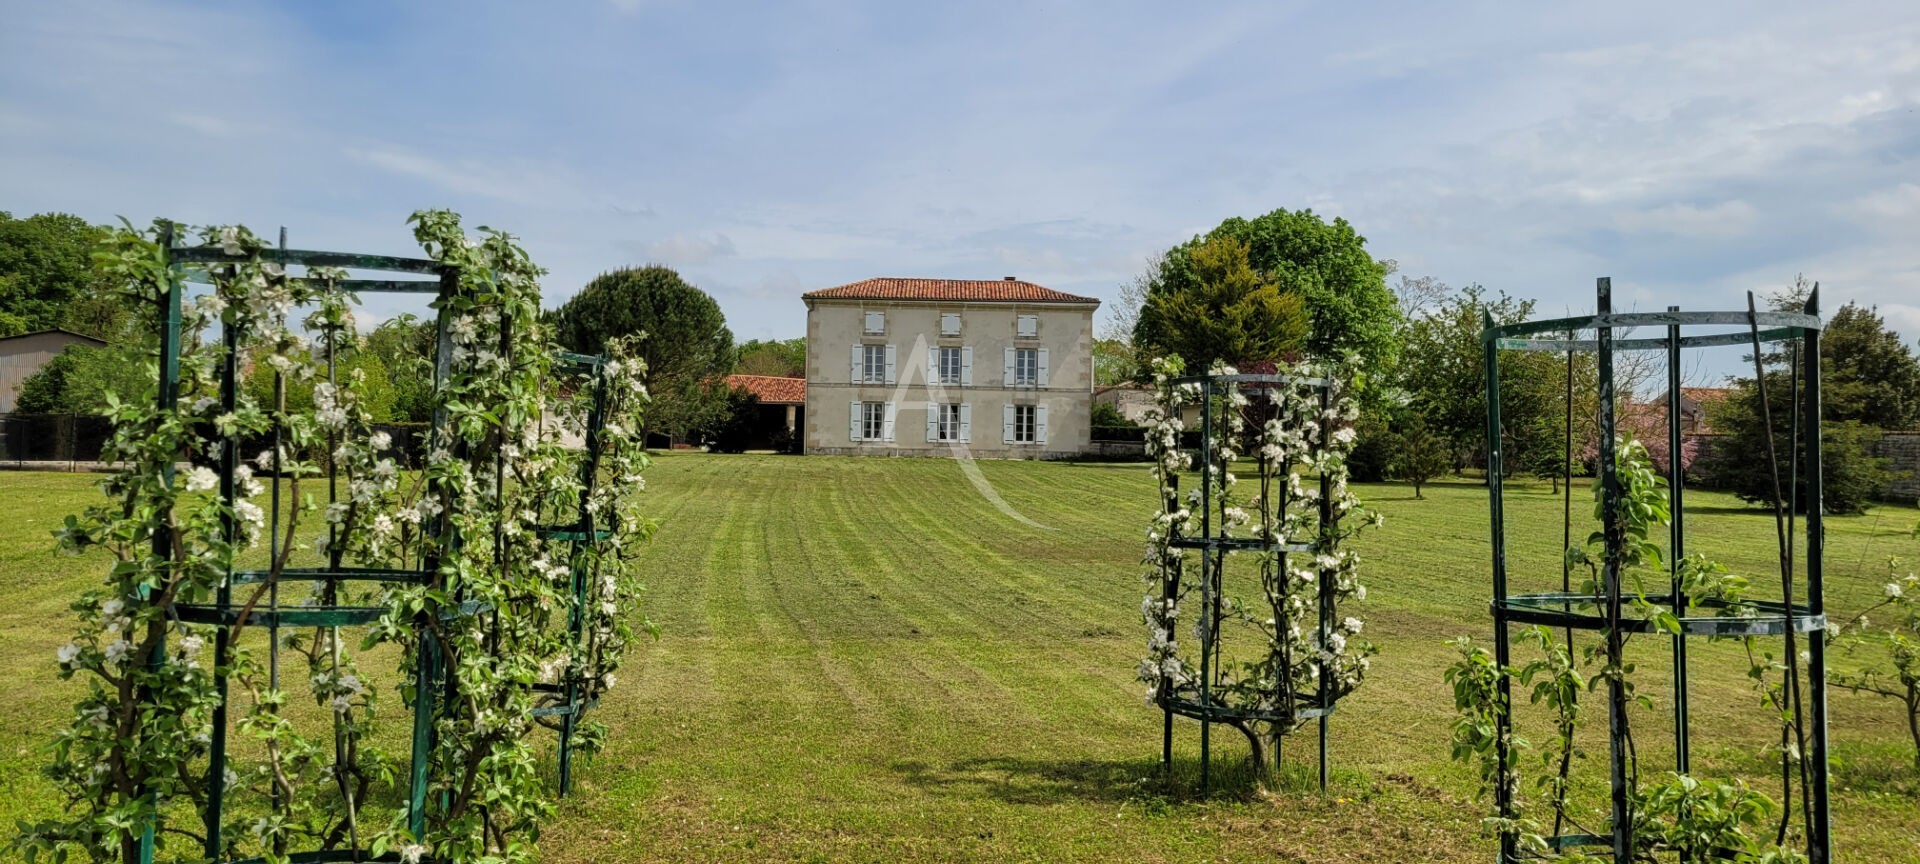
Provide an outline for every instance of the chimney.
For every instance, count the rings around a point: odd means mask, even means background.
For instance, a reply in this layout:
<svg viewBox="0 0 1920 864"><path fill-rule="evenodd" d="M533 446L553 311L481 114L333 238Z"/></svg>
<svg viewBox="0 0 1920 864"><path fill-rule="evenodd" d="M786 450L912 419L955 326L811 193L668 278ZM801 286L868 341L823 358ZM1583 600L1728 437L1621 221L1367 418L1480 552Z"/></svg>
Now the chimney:
<svg viewBox="0 0 1920 864"><path fill-rule="evenodd" d="M1016 276L1005 276L1003 281L1017 281Z"/></svg>

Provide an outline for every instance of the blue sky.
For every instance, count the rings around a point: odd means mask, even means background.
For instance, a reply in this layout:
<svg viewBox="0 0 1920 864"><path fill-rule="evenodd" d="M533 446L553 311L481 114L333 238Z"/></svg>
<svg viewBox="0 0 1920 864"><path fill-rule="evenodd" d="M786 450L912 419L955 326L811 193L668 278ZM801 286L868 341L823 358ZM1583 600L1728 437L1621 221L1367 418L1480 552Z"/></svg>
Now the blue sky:
<svg viewBox="0 0 1920 864"><path fill-rule="evenodd" d="M408 212L442 205L525 238L556 305L599 271L628 264L665 262L714 295L740 338L802 335L801 292L877 275L1025 279L1110 300L1150 256L1231 216L1302 207L1350 220L1402 272L1538 298L1543 312L1591 308L1593 277L1611 274L1624 307L1740 308L1745 289L1775 290L1800 273L1823 282L1831 308L1848 299L1874 304L1911 339L1920 326L1920 4L850 3L746 4L641 0L548 3L0 3L0 209L132 218L287 226L297 247L409 253Z"/></svg>

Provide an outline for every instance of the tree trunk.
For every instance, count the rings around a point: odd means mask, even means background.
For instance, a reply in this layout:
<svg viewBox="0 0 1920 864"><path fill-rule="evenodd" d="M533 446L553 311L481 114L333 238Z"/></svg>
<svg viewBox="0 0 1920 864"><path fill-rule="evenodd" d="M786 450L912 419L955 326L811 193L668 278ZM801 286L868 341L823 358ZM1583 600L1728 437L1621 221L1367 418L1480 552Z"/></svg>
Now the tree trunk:
<svg viewBox="0 0 1920 864"><path fill-rule="evenodd" d="M1229 721L1232 726L1242 732L1249 742L1250 750L1250 760L1253 766L1256 780L1264 783L1274 777L1268 762L1266 740L1261 734L1255 723L1248 721Z"/></svg>

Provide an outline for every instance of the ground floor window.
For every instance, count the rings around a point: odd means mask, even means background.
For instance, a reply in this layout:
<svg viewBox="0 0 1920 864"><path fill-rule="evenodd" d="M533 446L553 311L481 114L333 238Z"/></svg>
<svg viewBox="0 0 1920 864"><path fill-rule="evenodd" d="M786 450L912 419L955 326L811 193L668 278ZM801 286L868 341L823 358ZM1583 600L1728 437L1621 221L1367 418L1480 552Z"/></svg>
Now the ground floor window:
<svg viewBox="0 0 1920 864"><path fill-rule="evenodd" d="M854 402L851 406L849 438L854 441L893 441L893 418L892 403L882 402Z"/></svg>
<svg viewBox="0 0 1920 864"><path fill-rule="evenodd" d="M960 433L960 421L961 405L957 404L942 404L935 406L937 410L936 423L936 440L946 442L959 441Z"/></svg>

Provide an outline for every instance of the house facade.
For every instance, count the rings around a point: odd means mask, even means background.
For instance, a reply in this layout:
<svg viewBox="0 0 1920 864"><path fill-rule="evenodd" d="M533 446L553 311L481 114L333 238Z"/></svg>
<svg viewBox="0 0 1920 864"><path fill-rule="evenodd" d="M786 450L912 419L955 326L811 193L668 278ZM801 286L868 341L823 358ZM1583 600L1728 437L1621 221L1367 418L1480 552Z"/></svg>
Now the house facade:
<svg viewBox="0 0 1920 864"><path fill-rule="evenodd" d="M1084 453L1089 445L1092 384L1093 314L1100 302L1008 277L1002 280L871 279L803 294L809 312L804 450L811 454L898 456L950 456L965 452L981 458L1059 458Z"/></svg>

